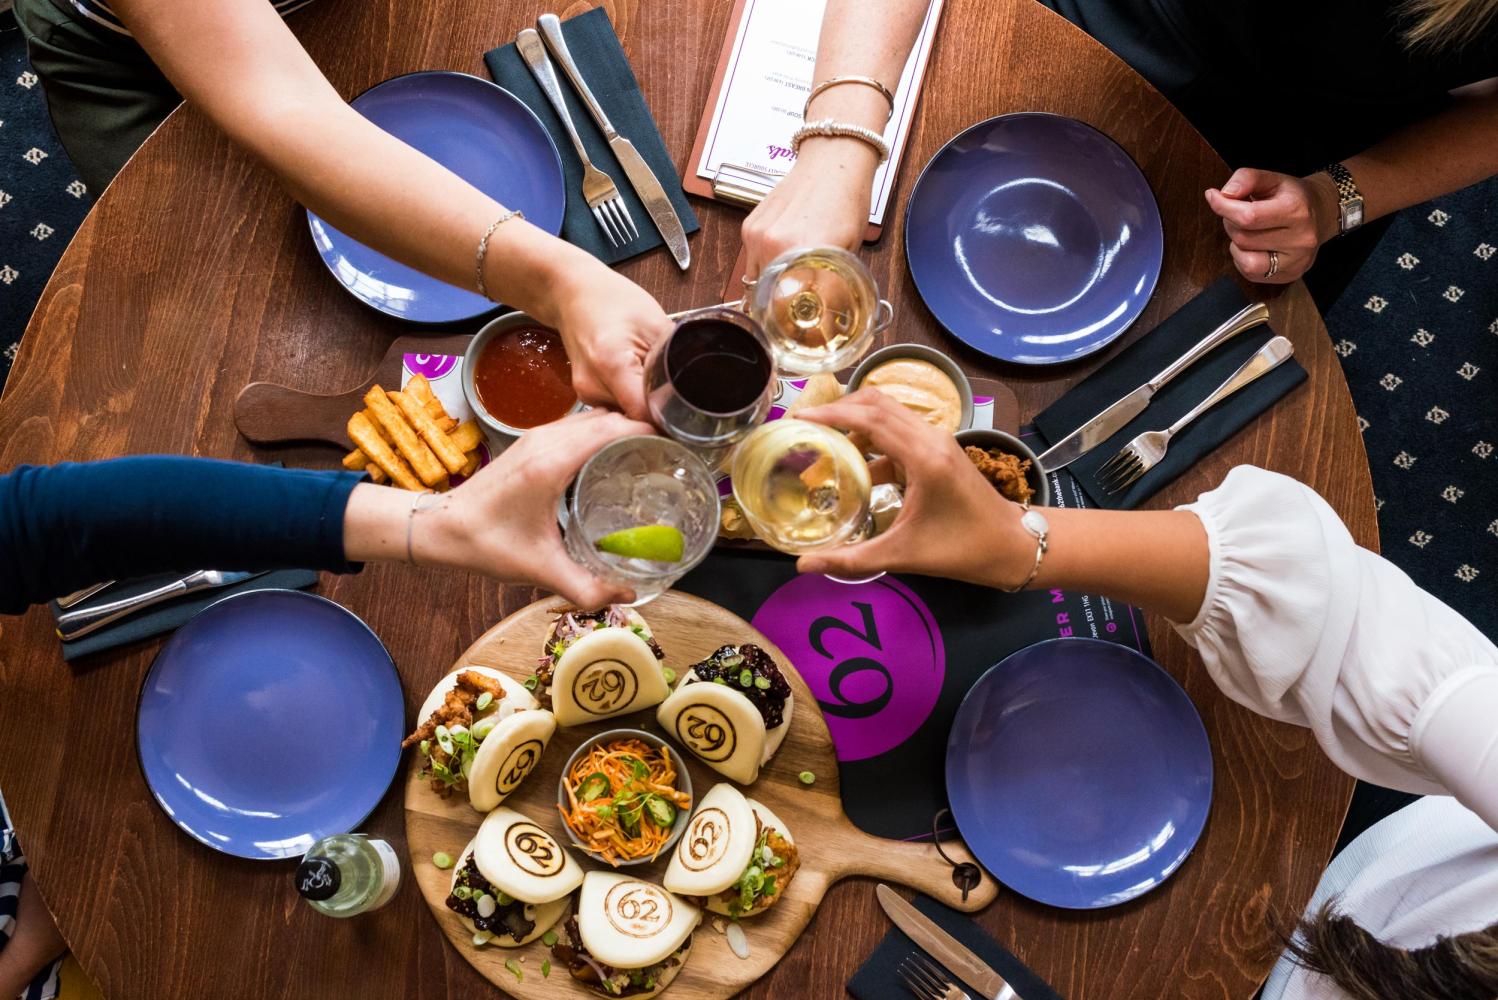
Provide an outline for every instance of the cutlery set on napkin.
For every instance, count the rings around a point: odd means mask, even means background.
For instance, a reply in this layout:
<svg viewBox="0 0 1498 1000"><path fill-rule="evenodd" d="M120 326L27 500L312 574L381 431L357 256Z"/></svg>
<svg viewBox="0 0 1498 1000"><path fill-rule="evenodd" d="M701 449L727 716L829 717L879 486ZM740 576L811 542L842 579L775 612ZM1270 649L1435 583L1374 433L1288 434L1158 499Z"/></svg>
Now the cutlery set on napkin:
<svg viewBox="0 0 1498 1000"><path fill-rule="evenodd" d="M494 81L534 111L561 152L567 192L582 195L568 198L561 235L610 265L665 244L682 270L691 264L687 235L699 228L669 154L605 10L598 8L562 22L554 13L539 16L536 29L522 29L516 42L487 52L484 60ZM562 87L552 60L559 63L572 88ZM649 218L660 235L640 227Z"/></svg>

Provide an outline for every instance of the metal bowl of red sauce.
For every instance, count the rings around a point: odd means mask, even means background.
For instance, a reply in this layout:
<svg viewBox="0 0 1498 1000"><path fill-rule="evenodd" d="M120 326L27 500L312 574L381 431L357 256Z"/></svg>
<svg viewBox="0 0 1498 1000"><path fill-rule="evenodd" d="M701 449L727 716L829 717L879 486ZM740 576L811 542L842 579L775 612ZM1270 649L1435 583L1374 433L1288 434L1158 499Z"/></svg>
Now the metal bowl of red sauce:
<svg viewBox="0 0 1498 1000"><path fill-rule="evenodd" d="M480 423L495 434L518 437L531 428L545 424L583 408L572 386L571 364L559 333L521 312L509 312L488 323L472 339L464 355L463 384L465 398Z"/></svg>

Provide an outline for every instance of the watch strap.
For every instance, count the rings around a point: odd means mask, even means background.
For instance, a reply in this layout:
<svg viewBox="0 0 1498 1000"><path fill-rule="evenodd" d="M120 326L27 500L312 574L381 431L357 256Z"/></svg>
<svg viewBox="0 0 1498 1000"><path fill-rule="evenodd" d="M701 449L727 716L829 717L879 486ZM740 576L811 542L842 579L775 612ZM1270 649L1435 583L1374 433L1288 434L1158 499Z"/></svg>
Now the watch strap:
<svg viewBox="0 0 1498 1000"><path fill-rule="evenodd" d="M1337 187L1339 202L1346 202L1353 199L1361 199L1361 194L1350 171L1344 164L1337 162L1322 168L1333 180Z"/></svg>

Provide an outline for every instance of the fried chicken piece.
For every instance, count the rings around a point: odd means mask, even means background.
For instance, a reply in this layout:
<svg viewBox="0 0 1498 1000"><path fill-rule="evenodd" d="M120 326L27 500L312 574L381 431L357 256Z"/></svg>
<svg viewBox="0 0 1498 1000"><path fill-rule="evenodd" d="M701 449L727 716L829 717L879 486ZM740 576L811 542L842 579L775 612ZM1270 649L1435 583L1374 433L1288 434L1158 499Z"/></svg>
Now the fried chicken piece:
<svg viewBox="0 0 1498 1000"><path fill-rule="evenodd" d="M966 455L984 477L1005 497L1015 502L1028 502L1033 496L1034 492L1026 477L1031 465L1030 461L997 449L984 449L971 445L964 448Z"/></svg>
<svg viewBox="0 0 1498 1000"><path fill-rule="evenodd" d="M475 671L465 670L458 674L455 686L448 692L442 705L410 735L402 743L402 749L434 737L437 725L443 725L450 729L457 725L472 727L472 707L482 693L489 692L496 704L505 697L504 688L497 680Z"/></svg>

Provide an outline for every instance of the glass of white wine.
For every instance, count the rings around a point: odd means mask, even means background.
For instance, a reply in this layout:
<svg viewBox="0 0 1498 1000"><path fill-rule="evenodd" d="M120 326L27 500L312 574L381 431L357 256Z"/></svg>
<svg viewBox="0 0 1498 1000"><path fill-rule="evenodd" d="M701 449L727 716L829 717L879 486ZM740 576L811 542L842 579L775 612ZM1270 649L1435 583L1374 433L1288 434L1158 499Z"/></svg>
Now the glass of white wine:
<svg viewBox="0 0 1498 1000"><path fill-rule="evenodd" d="M743 304L748 314L762 327L773 346L779 370L797 376L838 371L859 360L892 319L892 306L880 298L876 282L858 257L837 247L803 247L784 252L763 269Z"/></svg>
<svg viewBox="0 0 1498 1000"><path fill-rule="evenodd" d="M733 494L747 521L762 540L782 552L800 554L859 540L869 531L871 479L866 460L845 435L826 426L788 417L761 425L739 443L734 452L731 470Z"/></svg>

